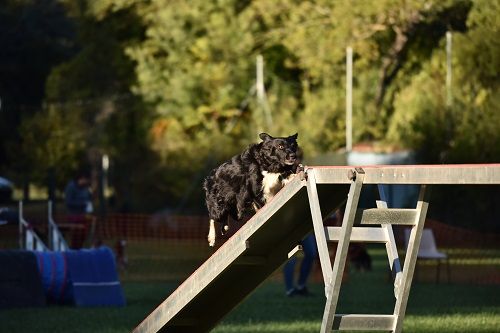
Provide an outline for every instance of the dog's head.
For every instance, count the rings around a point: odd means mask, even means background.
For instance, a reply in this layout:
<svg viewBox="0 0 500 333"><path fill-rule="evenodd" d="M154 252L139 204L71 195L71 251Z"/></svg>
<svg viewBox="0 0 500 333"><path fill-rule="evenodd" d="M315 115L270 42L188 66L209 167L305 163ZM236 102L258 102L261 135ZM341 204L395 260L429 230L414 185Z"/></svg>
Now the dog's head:
<svg viewBox="0 0 500 333"><path fill-rule="evenodd" d="M261 144L261 152L265 154L266 159L270 162L276 167L281 167L292 166L298 163L298 159L297 148L298 150L297 140L298 134L295 134L288 137L277 137L275 138L266 133L262 133L258 136L264 141Z"/></svg>

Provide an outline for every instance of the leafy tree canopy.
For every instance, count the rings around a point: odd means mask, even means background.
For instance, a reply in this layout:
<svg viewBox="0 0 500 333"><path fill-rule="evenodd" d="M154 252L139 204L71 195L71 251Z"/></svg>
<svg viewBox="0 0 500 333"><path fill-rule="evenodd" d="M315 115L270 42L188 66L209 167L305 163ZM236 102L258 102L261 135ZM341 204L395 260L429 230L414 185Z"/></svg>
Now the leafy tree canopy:
<svg viewBox="0 0 500 333"><path fill-rule="evenodd" d="M121 179L127 179L131 164L153 169L154 178L168 184L168 193L175 197L189 197L189 191L210 166L232 155L250 142L256 141L260 130L276 135L287 135L297 132L307 158L345 146L345 48L351 46L354 51L354 141L381 141L388 145L414 149L421 152L422 162L475 162L498 161L500 156L499 81L499 46L497 41L500 24L495 15L500 8L499 1L435 0L326 1L266 0L169 1L157 0L121 0L79 1L59 0L77 28L78 53L69 60L53 68L46 82L44 116L27 120L21 131L26 143L25 154L35 160L46 154L53 154L50 163L72 165L82 151L111 154L124 171ZM453 32L453 103L447 106L445 81L446 73L445 33ZM260 54L265 60L265 96L256 87L256 58ZM72 129L59 132L69 144L59 145L49 128L56 131L62 123ZM31 132L38 136L40 144L36 147L29 145ZM143 179L128 182L128 188L147 182ZM57 156L48 146L60 147ZM150 186L161 191L159 184Z"/></svg>

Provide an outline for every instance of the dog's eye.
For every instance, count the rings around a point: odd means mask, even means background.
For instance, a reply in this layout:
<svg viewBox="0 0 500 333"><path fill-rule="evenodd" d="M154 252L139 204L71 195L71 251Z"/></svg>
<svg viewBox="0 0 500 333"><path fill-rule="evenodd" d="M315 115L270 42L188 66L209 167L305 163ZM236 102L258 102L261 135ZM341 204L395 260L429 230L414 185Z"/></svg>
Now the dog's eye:
<svg viewBox="0 0 500 333"><path fill-rule="evenodd" d="M279 146L278 144L278 148L282 150L283 148L284 150L284 146L280 144Z"/></svg>

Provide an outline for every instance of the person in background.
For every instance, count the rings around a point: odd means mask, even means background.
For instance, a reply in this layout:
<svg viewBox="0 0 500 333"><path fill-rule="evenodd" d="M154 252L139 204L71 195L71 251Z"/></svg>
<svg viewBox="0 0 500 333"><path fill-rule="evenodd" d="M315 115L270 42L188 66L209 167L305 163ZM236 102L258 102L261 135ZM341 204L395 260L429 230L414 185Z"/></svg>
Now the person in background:
<svg viewBox="0 0 500 333"><path fill-rule="evenodd" d="M90 174L86 171L79 171L76 175L76 177L70 181L67 185L65 189L65 202L68 213L74 215L82 215L89 214L93 212L92 201L92 194L90 188Z"/></svg>
<svg viewBox="0 0 500 333"><path fill-rule="evenodd" d="M286 292L286 296L290 297L297 296L309 296L310 294L306 284L313 267L314 262L317 256L317 248L314 233L311 233L300 242L304 255L301 263L297 284L294 283L295 268L297 259L296 257L291 258L285 265L283 269Z"/></svg>
<svg viewBox="0 0 500 333"><path fill-rule="evenodd" d="M76 174L75 178L69 181L65 189L65 204L68 216L67 219L72 226L71 248L75 248L77 249L82 247L86 236L88 225L90 221L89 216L93 211L92 198L92 193L90 187L90 173L85 170L81 170Z"/></svg>

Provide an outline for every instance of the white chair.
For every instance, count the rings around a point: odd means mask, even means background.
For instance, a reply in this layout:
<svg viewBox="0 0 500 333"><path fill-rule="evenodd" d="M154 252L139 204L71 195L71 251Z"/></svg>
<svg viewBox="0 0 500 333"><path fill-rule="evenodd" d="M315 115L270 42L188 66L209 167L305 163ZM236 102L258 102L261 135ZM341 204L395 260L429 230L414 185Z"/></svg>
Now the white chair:
<svg viewBox="0 0 500 333"><path fill-rule="evenodd" d="M450 281L450 269L449 262L447 254L442 252L438 251L436 244L434 235L432 229L424 228L423 232L417 258L424 260L437 260L436 279L436 283L439 283L440 279L441 262L445 261L447 268L447 278L448 284ZM410 235L410 229L405 229L405 248L408 248L408 244Z"/></svg>

